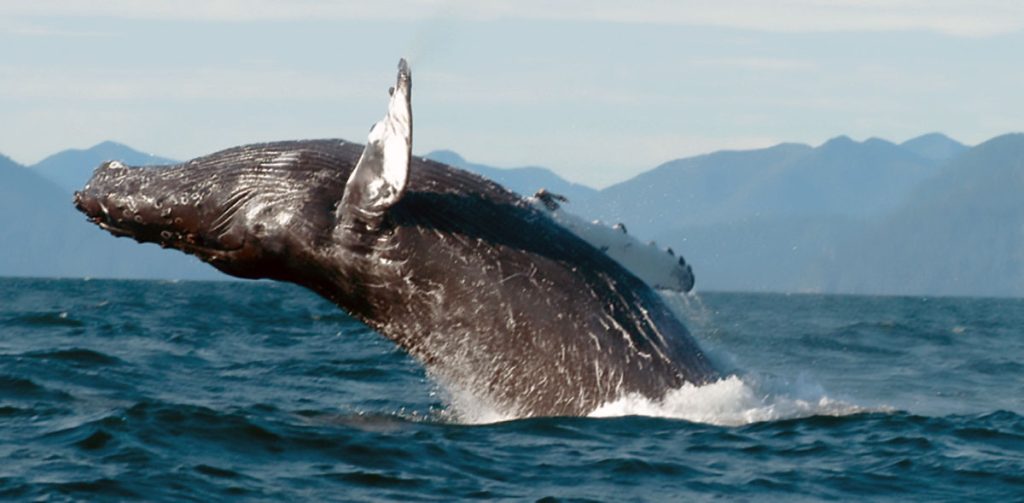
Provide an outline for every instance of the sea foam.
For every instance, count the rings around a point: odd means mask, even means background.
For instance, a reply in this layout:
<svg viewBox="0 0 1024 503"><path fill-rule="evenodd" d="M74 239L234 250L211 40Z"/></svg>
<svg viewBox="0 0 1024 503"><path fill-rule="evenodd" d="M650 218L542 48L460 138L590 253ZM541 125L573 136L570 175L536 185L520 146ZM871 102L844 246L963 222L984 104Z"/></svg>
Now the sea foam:
<svg viewBox="0 0 1024 503"><path fill-rule="evenodd" d="M815 416L840 416L868 412L893 410L885 407L866 407L829 395L823 386L801 371L792 377L761 373L755 369L745 369L743 363L717 340L715 314L695 292L687 294L661 290L659 294L669 309L695 331L695 336L706 355L726 376L718 380L701 386L687 383L678 388L668 390L663 397L655 399L636 393L627 393L596 408L586 416L597 418L640 416L668 418L722 426L739 426L760 422L793 419ZM441 393L447 406L443 414L447 420L463 424L486 424L521 419L518 415L510 412L469 390L460 390L451 386L441 386ZM445 382L435 375L435 382Z"/></svg>
<svg viewBox="0 0 1024 503"><path fill-rule="evenodd" d="M822 386L801 373L792 378L745 371L736 371L723 379L700 386L688 383L678 388L670 390L660 399L653 399L637 394L627 394L600 406L590 413L589 417L611 417L635 415L670 418L724 426L738 426L757 422L793 419L818 415L842 416L874 410L829 396ZM705 352L720 368L737 369L742 366L732 354L706 334L715 332L714 312L707 308L698 293L682 294L675 292L659 291L666 305L682 320L697 330L695 334Z"/></svg>
<svg viewBox="0 0 1024 503"><path fill-rule="evenodd" d="M750 376L741 377L733 375L699 387L688 383L679 388L671 390L661 399L656 400L637 394L629 394L602 405L589 414L590 417L611 417L636 415L671 418L723 426L738 426L758 422L799 418L820 415L840 416L868 411L865 407L829 397L820 386L798 379L794 382L778 381L774 379L763 380Z"/></svg>
<svg viewBox="0 0 1024 503"><path fill-rule="evenodd" d="M830 397L821 386L800 377L794 380L750 375L731 375L717 381L699 386L688 383L678 388L670 390L661 399L653 399L639 394L631 393L601 405L587 415L593 418L643 416L675 419L721 426L740 426L759 422L783 420L825 415L838 416L884 410L877 408L870 408ZM488 424L521 419L513 414L504 413L497 407L471 393L448 390L447 397L448 409L442 414L450 421L463 424Z"/></svg>

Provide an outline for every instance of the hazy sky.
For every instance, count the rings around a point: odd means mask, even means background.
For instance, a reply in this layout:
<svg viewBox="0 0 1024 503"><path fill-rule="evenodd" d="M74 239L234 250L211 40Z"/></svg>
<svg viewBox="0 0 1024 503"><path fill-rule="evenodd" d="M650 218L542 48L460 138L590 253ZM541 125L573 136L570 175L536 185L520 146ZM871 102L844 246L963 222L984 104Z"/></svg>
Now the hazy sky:
<svg viewBox="0 0 1024 503"><path fill-rule="evenodd" d="M650 0L493 1L161 0L0 0L0 152L28 164L56 151L112 139L155 154L184 159L239 144L278 139L337 137L364 142L368 127L382 115L398 57L409 57L414 73L415 153L450 147L470 160L501 166L544 165L570 179L598 187L619 181L671 159L720 149L760 147L787 140L815 144L844 133L860 140L874 135L896 141L938 130L971 144L1005 132L1024 130L1024 3L1013 0L958 1L930 0L716 0L712 1Z"/></svg>

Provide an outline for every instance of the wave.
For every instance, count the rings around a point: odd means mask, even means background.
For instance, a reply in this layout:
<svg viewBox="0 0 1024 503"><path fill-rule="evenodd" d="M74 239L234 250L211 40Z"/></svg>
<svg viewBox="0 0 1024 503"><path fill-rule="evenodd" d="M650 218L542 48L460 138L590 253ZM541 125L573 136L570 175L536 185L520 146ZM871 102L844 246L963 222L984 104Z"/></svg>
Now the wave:
<svg viewBox="0 0 1024 503"><path fill-rule="evenodd" d="M671 390L661 399L656 400L637 394L629 394L600 406L591 413L589 417L611 417L636 415L677 419L721 426L739 426L760 422L803 418L814 416L841 416L869 412L886 411L891 409L868 408L829 397L820 386L800 379L793 383L732 375L707 385L697 386L688 383L679 388Z"/></svg>
<svg viewBox="0 0 1024 503"><path fill-rule="evenodd" d="M82 348L70 348L48 351L39 351L24 353L23 356L40 359L64 361L85 366L107 366L116 365L122 363L120 359L94 350Z"/></svg>
<svg viewBox="0 0 1024 503"><path fill-rule="evenodd" d="M748 425L754 423L806 418L816 416L843 416L873 412L891 412L896 410L890 407L867 407L830 397L823 387L801 376L794 380L750 374L742 376L731 375L715 382L699 386L688 383L678 388L670 390L659 400L634 393L626 394L599 406L586 416L593 418L640 416L684 420L689 422L731 427ZM436 419L445 422L479 425L523 419L505 411L472 393L449 390L444 401L449 405Z"/></svg>
<svg viewBox="0 0 1024 503"><path fill-rule="evenodd" d="M86 324L82 321L70 316L67 311L51 312L41 312L27 313L14 316L1 321L0 322L3 326L22 327L63 327L78 328L82 327Z"/></svg>

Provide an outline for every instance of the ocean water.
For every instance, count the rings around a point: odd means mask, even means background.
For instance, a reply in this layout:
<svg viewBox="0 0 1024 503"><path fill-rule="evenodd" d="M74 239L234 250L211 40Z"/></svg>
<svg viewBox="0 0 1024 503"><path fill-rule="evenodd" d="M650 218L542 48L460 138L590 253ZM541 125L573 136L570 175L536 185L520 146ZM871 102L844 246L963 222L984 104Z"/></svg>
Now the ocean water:
<svg viewBox="0 0 1024 503"><path fill-rule="evenodd" d="M449 500L477 498L520 500L676 501L725 500L1024 500L1024 300L705 293L694 297L671 297L698 339L734 375L706 387L674 390L661 403L631 396L603 406L589 417L501 420L489 411L458 409L412 359L329 303L297 287L267 282L179 282L0 279L0 500L162 501Z"/></svg>

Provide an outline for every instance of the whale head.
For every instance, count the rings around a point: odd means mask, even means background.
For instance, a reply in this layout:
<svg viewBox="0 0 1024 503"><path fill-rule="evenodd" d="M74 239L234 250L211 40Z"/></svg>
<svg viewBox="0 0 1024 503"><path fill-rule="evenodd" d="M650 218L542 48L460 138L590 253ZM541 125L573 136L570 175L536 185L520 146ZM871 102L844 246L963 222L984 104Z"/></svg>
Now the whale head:
<svg viewBox="0 0 1024 503"><path fill-rule="evenodd" d="M172 166L133 168L114 160L98 166L88 184L74 195L75 205L96 224L113 234L177 249L192 254L231 275L248 278L295 279L287 262L303 261L333 242L345 242L350 248L378 229L384 213L402 197L408 176L412 131L411 108L411 72L404 58L399 63L395 87L390 87L387 113L371 129L365 147L336 140L281 142L237 147Z"/></svg>
<svg viewBox="0 0 1024 503"><path fill-rule="evenodd" d="M252 146L232 149L174 166L130 167L118 161L105 162L97 168L87 185L74 196L75 205L94 223L112 234L183 251L193 255L227 273L242 277L276 277L275 272L287 267L284 261L301 253L323 235L329 236L334 224L333 211L341 199L347 174L342 170L329 170L304 158L310 154L283 144L278 147Z"/></svg>

